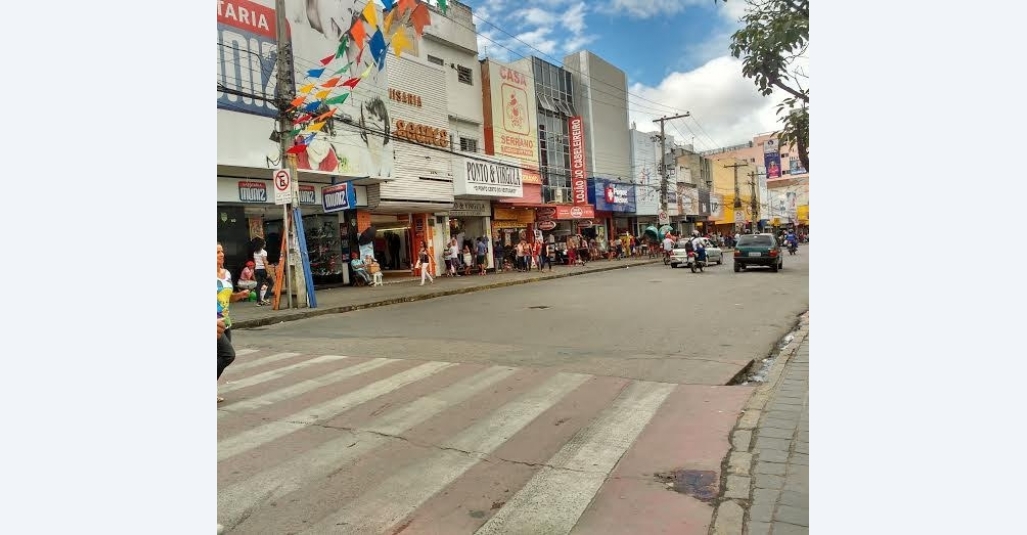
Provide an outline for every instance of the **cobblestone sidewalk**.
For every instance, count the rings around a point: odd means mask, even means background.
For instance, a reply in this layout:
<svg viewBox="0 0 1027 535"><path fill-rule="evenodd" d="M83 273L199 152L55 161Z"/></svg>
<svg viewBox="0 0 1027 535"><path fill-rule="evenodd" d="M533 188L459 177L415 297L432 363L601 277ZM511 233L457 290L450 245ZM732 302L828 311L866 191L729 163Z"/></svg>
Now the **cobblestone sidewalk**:
<svg viewBox="0 0 1027 535"><path fill-rule="evenodd" d="M807 314L791 348L783 350L768 381L755 392L732 435L732 448L727 467L726 490L718 507L711 534L787 535L808 533L809 463L809 347Z"/></svg>

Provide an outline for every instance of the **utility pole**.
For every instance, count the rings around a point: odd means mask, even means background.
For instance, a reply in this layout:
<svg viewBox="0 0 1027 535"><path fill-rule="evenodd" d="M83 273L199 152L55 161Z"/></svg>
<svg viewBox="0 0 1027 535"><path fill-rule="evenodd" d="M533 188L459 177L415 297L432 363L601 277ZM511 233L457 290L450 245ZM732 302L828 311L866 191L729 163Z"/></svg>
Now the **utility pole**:
<svg viewBox="0 0 1027 535"><path fill-rule="evenodd" d="M736 160L734 164L724 166L724 168L734 168L734 198L733 209L736 215L741 208L742 210L742 203L740 197L740 187L738 179L738 168L748 166L748 163L740 163ZM737 224L737 214L736 217L736 226Z"/></svg>
<svg viewBox="0 0 1027 535"><path fill-rule="evenodd" d="M757 226L759 219L759 209L758 211L759 202L757 198L757 174L754 172L750 172L751 200L751 204L753 223L753 233L755 234L757 230Z"/></svg>
<svg viewBox="0 0 1027 535"><path fill-rule="evenodd" d="M295 97L295 91L292 82L291 46L287 34L287 21L285 0L275 0L277 50L276 105L278 109L278 136L280 148L280 167L288 170L294 182L299 179L294 155L286 153L292 144L289 132L293 129L287 112L291 102ZM293 194L292 202L283 206L283 238L287 238L287 252L280 261L285 262L287 287L289 308L298 308L299 302L305 302L306 283L296 283L298 272L296 262L299 258L296 228L295 223L290 224L290 213L297 200ZM297 292L297 304L293 301L293 289Z"/></svg>
<svg viewBox="0 0 1027 535"><path fill-rule="evenodd" d="M669 181L666 168L665 125L666 121L690 116L690 112L684 112L686 113L668 117L665 116L659 119L653 120L654 123L659 121L660 125L660 131L661 151L660 158L661 180L661 197L660 204L662 212L667 212L668 207L667 202Z"/></svg>

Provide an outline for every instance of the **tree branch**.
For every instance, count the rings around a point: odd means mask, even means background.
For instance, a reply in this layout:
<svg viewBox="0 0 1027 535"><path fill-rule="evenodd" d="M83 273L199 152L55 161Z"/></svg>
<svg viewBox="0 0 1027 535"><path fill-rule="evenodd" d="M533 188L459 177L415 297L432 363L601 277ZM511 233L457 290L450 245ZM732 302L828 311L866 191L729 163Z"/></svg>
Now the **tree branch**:
<svg viewBox="0 0 1027 535"><path fill-rule="evenodd" d="M775 86L787 92L793 96L799 99L808 104L809 102L809 96L805 94L799 92L783 84L779 79L775 78L770 81L771 85Z"/></svg>

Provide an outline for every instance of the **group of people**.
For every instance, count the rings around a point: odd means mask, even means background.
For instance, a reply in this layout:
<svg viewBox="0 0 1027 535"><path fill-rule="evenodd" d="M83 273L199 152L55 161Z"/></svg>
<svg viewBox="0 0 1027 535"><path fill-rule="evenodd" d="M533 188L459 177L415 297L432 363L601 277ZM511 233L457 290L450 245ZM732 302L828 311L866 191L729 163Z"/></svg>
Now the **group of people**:
<svg viewBox="0 0 1027 535"><path fill-rule="evenodd" d="M486 275L488 265L487 261L488 251L488 238L483 236L464 243L462 251L457 238L452 238L443 254L444 261L446 265L446 276L455 277L461 274L465 276L471 275L473 271L482 276ZM425 246L425 253L428 253Z"/></svg>

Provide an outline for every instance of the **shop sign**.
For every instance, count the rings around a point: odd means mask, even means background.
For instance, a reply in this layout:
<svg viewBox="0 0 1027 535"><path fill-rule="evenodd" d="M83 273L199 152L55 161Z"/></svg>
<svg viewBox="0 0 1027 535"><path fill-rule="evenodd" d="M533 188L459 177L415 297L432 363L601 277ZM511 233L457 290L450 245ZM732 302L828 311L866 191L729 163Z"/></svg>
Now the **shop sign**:
<svg viewBox="0 0 1027 535"><path fill-rule="evenodd" d="M527 210L495 207L494 210L494 218L497 220L516 221L524 224L533 223L535 220L535 213L531 210Z"/></svg>
<svg viewBox="0 0 1027 535"><path fill-rule="evenodd" d="M422 107L422 100L420 96L400 90L389 88L389 98L394 101L418 107Z"/></svg>
<svg viewBox="0 0 1027 535"><path fill-rule="evenodd" d="M594 207L588 205L582 206L560 205L555 205L557 206L540 208L538 210L540 220L547 220L552 219L559 220L590 219L595 217Z"/></svg>
<svg viewBox="0 0 1027 535"><path fill-rule="evenodd" d="M572 199L572 203L576 205L583 205L587 204L587 186L585 164L585 156L583 126L583 121L581 116L573 116L568 119L570 138L570 148Z"/></svg>
<svg viewBox="0 0 1027 535"><path fill-rule="evenodd" d="M590 197L595 200L595 207L601 210L617 212L633 212L636 210L635 193L635 188L633 185L596 179L594 183L593 191L590 191Z"/></svg>
<svg viewBox="0 0 1027 535"><path fill-rule="evenodd" d="M268 201L266 186L264 182L250 181L238 181L239 201L245 203L267 203Z"/></svg>
<svg viewBox="0 0 1027 535"><path fill-rule="evenodd" d="M453 208L449 214L452 217L486 217L491 215L491 207L489 202L485 200L473 200L455 199Z"/></svg>
<svg viewBox="0 0 1027 535"><path fill-rule="evenodd" d="M579 228L591 228L595 225L593 221L589 219L590 220L584 220L579 222L578 225Z"/></svg>
<svg viewBox="0 0 1027 535"><path fill-rule="evenodd" d="M277 54L276 18L274 8L247 0L222 0L217 3L217 86L228 91L217 91L217 108L269 117L275 117L278 111L274 105L275 73L275 58Z"/></svg>
<svg viewBox="0 0 1027 535"><path fill-rule="evenodd" d="M392 136L397 138L442 148L447 148L449 145L449 135L447 129L439 128L410 122L400 119L396 119Z"/></svg>
<svg viewBox="0 0 1027 535"><path fill-rule="evenodd" d="M301 205L313 205L317 204L315 187L311 185L299 185L299 197Z"/></svg>
<svg viewBox="0 0 1027 535"><path fill-rule="evenodd" d="M453 168L453 186L455 195L513 198L523 197L523 188L520 168L514 165L507 165L497 162L492 162L463 158L456 161Z"/></svg>
<svg viewBox="0 0 1027 535"><path fill-rule="evenodd" d="M331 213L345 210L353 208L356 203L354 188L347 182L329 186L322 187L322 204L324 213Z"/></svg>
<svg viewBox="0 0 1027 535"><path fill-rule="evenodd" d="M545 231L553 230L557 225L556 221L550 220L546 220L538 223L537 225L538 229Z"/></svg>

